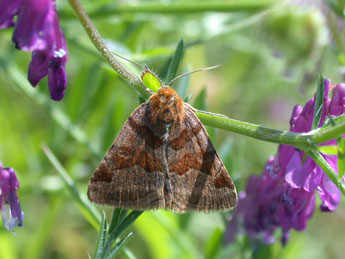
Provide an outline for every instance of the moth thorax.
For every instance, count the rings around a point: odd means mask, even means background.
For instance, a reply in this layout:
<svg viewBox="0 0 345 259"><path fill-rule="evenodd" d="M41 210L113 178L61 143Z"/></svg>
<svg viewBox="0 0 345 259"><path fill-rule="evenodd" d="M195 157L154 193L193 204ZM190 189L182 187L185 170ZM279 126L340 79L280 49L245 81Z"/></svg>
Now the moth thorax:
<svg viewBox="0 0 345 259"><path fill-rule="evenodd" d="M163 87L155 94L150 98L150 103L152 111L152 117L153 121L158 121L162 122L166 124L172 123L174 121L182 121L184 116L183 101L178 95L175 90L167 87Z"/></svg>

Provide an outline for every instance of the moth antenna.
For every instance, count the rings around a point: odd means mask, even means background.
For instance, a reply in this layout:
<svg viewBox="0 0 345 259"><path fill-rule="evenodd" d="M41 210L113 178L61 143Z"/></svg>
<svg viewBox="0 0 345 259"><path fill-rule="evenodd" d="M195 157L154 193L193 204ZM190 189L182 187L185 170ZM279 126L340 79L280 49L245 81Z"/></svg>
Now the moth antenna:
<svg viewBox="0 0 345 259"><path fill-rule="evenodd" d="M114 52L113 53L114 55L123 59L142 68L142 69L146 69L147 67L146 65L142 65L142 64L136 62L122 56Z"/></svg>
<svg viewBox="0 0 345 259"><path fill-rule="evenodd" d="M217 66L213 66L199 69L189 72L182 74L176 77L170 81L167 85L167 86L171 86L174 82L183 77L187 75L191 75L190 74L202 71L205 71L215 69L221 66L222 65L215 65Z"/></svg>

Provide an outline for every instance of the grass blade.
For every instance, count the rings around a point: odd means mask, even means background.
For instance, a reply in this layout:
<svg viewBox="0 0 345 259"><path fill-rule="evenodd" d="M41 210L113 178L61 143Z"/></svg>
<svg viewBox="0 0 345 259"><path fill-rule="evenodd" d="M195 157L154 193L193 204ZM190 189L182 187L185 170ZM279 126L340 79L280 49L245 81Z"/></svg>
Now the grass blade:
<svg viewBox="0 0 345 259"><path fill-rule="evenodd" d="M42 148L49 160L62 178L66 185L72 197L78 204L82 212L86 218L94 227L98 229L100 225L101 219L100 213L98 211L89 201L86 196L78 190L74 182L61 164L56 157L49 148L45 145L43 145Z"/></svg>
<svg viewBox="0 0 345 259"><path fill-rule="evenodd" d="M123 209L117 208L113 211L111 222L110 223L108 232L111 233L116 229L118 228L118 227L124 219L127 214L128 211Z"/></svg>
<svg viewBox="0 0 345 259"><path fill-rule="evenodd" d="M128 216L124 217L128 211L124 210L120 210L118 213L117 211L115 216L114 214L111 220L115 222L111 222L112 228L112 232L108 231L108 239L105 245L105 254L107 254L109 250L110 250L112 245L125 229L129 227L142 213L144 211L132 211Z"/></svg>
<svg viewBox="0 0 345 259"><path fill-rule="evenodd" d="M121 249L129 240L132 236L133 236L134 232L131 232L125 236L122 240L118 242L114 248L103 258L107 259L111 259L115 258L115 257Z"/></svg>
<svg viewBox="0 0 345 259"><path fill-rule="evenodd" d="M101 259L104 251L104 246L107 233L107 224L105 212L103 211L102 219L101 221L101 225L99 233L98 241L97 241L95 253L94 258L97 259Z"/></svg>
<svg viewBox="0 0 345 259"><path fill-rule="evenodd" d="M183 39L181 39L178 44L176 48L175 52L171 60L168 70L165 80L166 84L167 84L172 80L175 78L181 59L182 61L184 49L184 44Z"/></svg>
<svg viewBox="0 0 345 259"><path fill-rule="evenodd" d="M190 77L191 76L187 75L183 77L175 84L176 86L174 87L176 91L177 91L179 95L182 99L186 99L187 98L187 94L189 86L189 81ZM189 69L185 69L182 74L190 72ZM185 102L189 102L187 101L185 100Z"/></svg>

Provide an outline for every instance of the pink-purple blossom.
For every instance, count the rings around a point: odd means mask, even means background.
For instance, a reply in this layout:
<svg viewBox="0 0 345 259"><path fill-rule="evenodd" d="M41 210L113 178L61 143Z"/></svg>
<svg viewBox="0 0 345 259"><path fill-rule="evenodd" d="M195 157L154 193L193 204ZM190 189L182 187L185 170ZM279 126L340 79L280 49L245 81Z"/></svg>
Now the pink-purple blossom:
<svg viewBox="0 0 345 259"><path fill-rule="evenodd" d="M65 67L68 57L68 52L65 37L59 26L59 18L56 11L56 0L0 0L0 29L14 26L13 41L18 49L25 51L33 51L32 58L29 68L28 78L30 83L35 87L43 77L48 76L48 82L51 99L59 101L64 97L65 91L67 84L67 77ZM18 20L13 19L16 15Z"/></svg>
<svg viewBox="0 0 345 259"><path fill-rule="evenodd" d="M277 228L282 228L282 243L287 244L290 229L301 231L306 229L307 221L312 217L315 207L316 191L322 202L320 207L321 211L334 211L340 203L341 192L316 163L302 151L287 145L280 145L276 156L269 159L262 175L258 176L254 175L249 178L245 192L240 193L238 206L229 224L225 238L225 242L231 242L235 239L238 232L244 232L253 240L261 240L267 243L275 242L274 233ZM344 114L345 110L345 84L338 84L333 87L331 100L329 94L331 85L329 80L324 79L324 101L321 119L319 127L323 125L326 117ZM312 128L315 104L315 98L311 98L303 107L298 105L294 107L290 122L290 132L309 132ZM325 159L337 173L337 156L323 154ZM336 141L332 140L321 145L336 145Z"/></svg>
<svg viewBox="0 0 345 259"><path fill-rule="evenodd" d="M19 182L13 169L11 168L3 168L0 162L0 208L2 220L4 227L8 230L13 230L17 226L23 226L23 219L24 215L21 209L17 193L19 189Z"/></svg>

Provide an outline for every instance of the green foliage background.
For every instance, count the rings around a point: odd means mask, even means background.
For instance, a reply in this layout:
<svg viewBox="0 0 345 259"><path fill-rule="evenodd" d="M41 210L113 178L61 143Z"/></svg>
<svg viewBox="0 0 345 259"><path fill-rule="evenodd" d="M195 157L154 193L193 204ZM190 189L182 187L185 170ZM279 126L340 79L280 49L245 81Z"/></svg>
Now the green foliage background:
<svg viewBox="0 0 345 259"><path fill-rule="evenodd" d="M344 81L344 61L342 28L337 27L335 10L319 5L294 4L290 7L281 1L245 1L249 5L237 11L207 12L146 13L139 10L115 12L116 8L130 4L141 6L148 3L158 7L165 3L168 11L169 5L182 2L170 1L143 1L83 0L82 3L111 49L128 58L147 65L159 74L168 63L180 39L184 38L185 48L184 57L178 73L222 63L219 69L195 74L182 80L189 80L189 87L185 96L192 95L191 104L198 108L227 115L232 118L286 130L294 104L304 104L314 93L319 70L335 84ZM4 165L15 169L21 185L19 193L22 208L25 214L24 227L16 229L16 236L0 227L0 258L85 258L94 251L97 239L97 231L84 216L66 188L63 181L42 150L43 143L49 147L74 181L80 193L86 193L88 180L128 117L139 103L137 94L124 83L108 66L94 48L66 1L57 1L61 26L66 36L69 49L69 61L67 67L69 81L65 98L60 103L49 100L47 80L43 80L35 90L26 80L30 54L15 50L11 40L12 29L0 31L0 160ZM316 211L305 232L292 232L291 240L284 249L279 242L271 246L261 245L253 248L246 236L240 235L235 243L225 246L222 241L227 219L231 213L192 213L181 215L161 210L143 213L130 229L136 233L127 245L135 257L142 258L343 258L345 208L343 202L335 212L327 214ZM277 145L264 142L208 127L210 136L232 177L235 181L238 191L244 190L248 175L261 173L268 158L276 153ZM197 9L198 5L211 1L187 1ZM140 75L139 68L124 62L133 71ZM230 3L242 3L238 1L224 1L224 6ZM332 6L337 8L337 1L332 1ZM112 209L104 208L109 216Z"/></svg>

